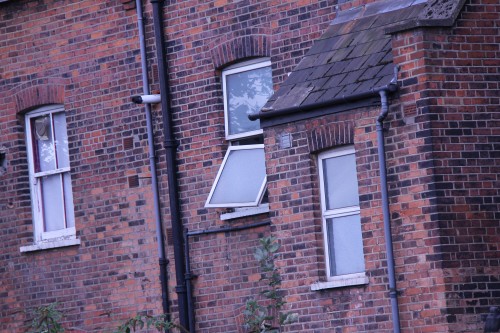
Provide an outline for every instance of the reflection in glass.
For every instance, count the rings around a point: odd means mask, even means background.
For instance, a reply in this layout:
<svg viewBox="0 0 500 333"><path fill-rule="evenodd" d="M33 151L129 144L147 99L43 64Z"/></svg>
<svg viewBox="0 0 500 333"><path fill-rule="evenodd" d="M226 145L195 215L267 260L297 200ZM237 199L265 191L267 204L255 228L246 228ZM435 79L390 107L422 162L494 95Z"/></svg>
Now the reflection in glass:
<svg viewBox="0 0 500 333"><path fill-rule="evenodd" d="M272 78L271 67L267 67L259 68L229 75L226 76L227 101L228 109L228 118L229 135L237 134L256 130L260 129L259 121L250 121L247 115L258 113L265 104L273 92L272 85Z"/></svg>
<svg viewBox="0 0 500 333"><path fill-rule="evenodd" d="M53 115L54 123L54 143L56 148L57 156L57 168L69 167L69 157L68 140L66 128L66 119L64 113L57 113Z"/></svg>
<svg viewBox="0 0 500 333"><path fill-rule="evenodd" d="M31 123L32 125L32 130L35 134L33 138L35 142L36 156L35 171L38 172L50 171L55 169L55 154L52 136L51 116L41 116L33 119Z"/></svg>

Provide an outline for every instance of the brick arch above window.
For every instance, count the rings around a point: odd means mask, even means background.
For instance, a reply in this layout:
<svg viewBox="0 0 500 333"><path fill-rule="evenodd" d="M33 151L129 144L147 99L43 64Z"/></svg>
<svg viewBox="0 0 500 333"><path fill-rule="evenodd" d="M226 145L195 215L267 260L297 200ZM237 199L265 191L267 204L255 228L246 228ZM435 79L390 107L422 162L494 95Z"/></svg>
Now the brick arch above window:
<svg viewBox="0 0 500 333"><path fill-rule="evenodd" d="M225 36L215 41L210 47L210 56L216 69L221 69L236 62L251 58L264 57L270 57L271 39L267 34L263 33L262 29L258 29L252 34L237 36Z"/></svg>
<svg viewBox="0 0 500 333"><path fill-rule="evenodd" d="M348 144L354 144L354 124L350 122L341 122L337 123L333 123L329 124L316 128L315 128L307 133L308 144L310 152L317 152L337 146Z"/></svg>
<svg viewBox="0 0 500 333"><path fill-rule="evenodd" d="M19 113L29 111L40 106L52 104L64 104L65 94L65 86L59 83L54 83L49 81L45 84L27 87L18 92L15 96L16 113Z"/></svg>

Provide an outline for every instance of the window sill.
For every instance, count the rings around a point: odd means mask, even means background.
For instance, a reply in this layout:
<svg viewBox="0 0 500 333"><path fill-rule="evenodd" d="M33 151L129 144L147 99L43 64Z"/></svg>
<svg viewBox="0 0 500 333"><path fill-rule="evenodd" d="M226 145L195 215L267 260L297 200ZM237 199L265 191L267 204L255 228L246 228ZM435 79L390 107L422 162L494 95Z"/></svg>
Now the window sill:
<svg viewBox="0 0 500 333"><path fill-rule="evenodd" d="M270 212L269 211L269 204L263 204L261 205L256 207L246 208L240 208L234 211L235 212L221 214L220 217L221 220L229 220L247 216L256 215L266 213Z"/></svg>
<svg viewBox="0 0 500 333"><path fill-rule="evenodd" d="M311 291L315 291L327 289L339 288L351 286L364 285L369 283L369 279L364 272L363 273L359 273L343 275L334 277L329 281L325 282L317 282L311 285Z"/></svg>
<svg viewBox="0 0 500 333"><path fill-rule="evenodd" d="M31 245L25 246L20 247L20 252L23 253L38 251L57 248L79 245L81 244L80 239L76 238L71 238L67 239L60 239L52 240L41 242L36 243Z"/></svg>

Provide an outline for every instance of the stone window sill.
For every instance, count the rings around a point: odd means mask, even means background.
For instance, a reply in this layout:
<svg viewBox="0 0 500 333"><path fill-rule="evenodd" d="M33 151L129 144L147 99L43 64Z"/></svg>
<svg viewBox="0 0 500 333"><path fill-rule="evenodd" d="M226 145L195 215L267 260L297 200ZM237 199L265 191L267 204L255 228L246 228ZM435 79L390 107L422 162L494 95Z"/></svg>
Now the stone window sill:
<svg viewBox="0 0 500 333"><path fill-rule="evenodd" d="M369 279L364 272L360 273L350 274L333 277L328 281L324 282L317 282L311 285L311 290L314 291L337 288L352 286L364 285L369 283Z"/></svg>
<svg viewBox="0 0 500 333"><path fill-rule="evenodd" d="M35 243L34 244L20 247L20 252L23 253L33 252L38 251L64 247L80 245L81 244L80 239L76 238L69 238L67 239L60 239L41 242Z"/></svg>

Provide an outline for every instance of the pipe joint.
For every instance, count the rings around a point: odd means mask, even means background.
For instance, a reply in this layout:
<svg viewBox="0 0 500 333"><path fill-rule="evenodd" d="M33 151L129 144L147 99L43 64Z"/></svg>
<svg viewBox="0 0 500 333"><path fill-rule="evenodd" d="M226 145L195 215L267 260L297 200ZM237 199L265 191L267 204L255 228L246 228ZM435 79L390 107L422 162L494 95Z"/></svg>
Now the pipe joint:
<svg viewBox="0 0 500 333"><path fill-rule="evenodd" d="M175 288L176 293L181 294L186 294L187 289L185 285L177 285Z"/></svg>

